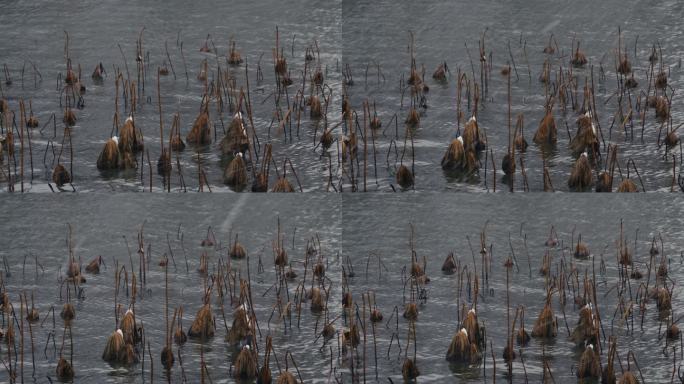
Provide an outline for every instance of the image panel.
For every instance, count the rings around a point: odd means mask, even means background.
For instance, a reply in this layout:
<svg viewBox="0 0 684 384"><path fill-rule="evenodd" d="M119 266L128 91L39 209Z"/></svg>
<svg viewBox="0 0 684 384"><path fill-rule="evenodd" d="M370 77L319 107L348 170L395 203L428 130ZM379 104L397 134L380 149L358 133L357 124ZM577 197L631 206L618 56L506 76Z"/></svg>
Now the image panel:
<svg viewBox="0 0 684 384"><path fill-rule="evenodd" d="M673 91L681 85L681 49L675 37L683 32L678 19L682 8L677 2L662 2L649 7L638 1L614 3L543 1L508 2L488 1L475 4L443 0L426 2L350 1L342 2L343 78L345 100L352 122L346 126L351 143L354 135L368 160L368 188L380 191L405 190L476 192L499 190L532 191L682 191L684 187L679 128L682 105ZM361 186L362 178L348 176L344 181ZM348 175L353 166L347 161ZM664 31L655 25L669 26Z"/></svg>
<svg viewBox="0 0 684 384"><path fill-rule="evenodd" d="M337 173L336 146L316 147L322 133L336 123L340 117L341 2L312 0L290 4L269 1L256 3L211 1L202 3L144 4L130 1L73 4L65 1L45 3L5 2L0 13L0 32L4 37L0 93L0 140L3 148L0 175L2 190L41 192L63 191L257 191L276 190L317 191L332 190L328 180Z"/></svg>
<svg viewBox="0 0 684 384"><path fill-rule="evenodd" d="M2 316L2 381L11 381L124 382L252 382L270 377L288 382L323 382L338 369L330 354L334 351L335 320L341 313L334 300L341 296L340 244L341 240L340 206L321 195L304 200L288 196L270 197L246 195L189 201L175 196L118 194L104 198L96 193L69 199L33 195L2 203L5 236L0 240Z"/></svg>
<svg viewBox="0 0 684 384"><path fill-rule="evenodd" d="M381 198L344 197L343 226L343 319L345 331L342 341L341 374L347 382L469 382L554 382L558 383L599 382L604 373L614 380L634 376L641 382L668 382L674 369L680 369L682 291L680 286L684 257L682 238L684 201L652 195L633 195L620 200L572 195L514 196L494 195L484 199L476 194L434 194Z"/></svg>

